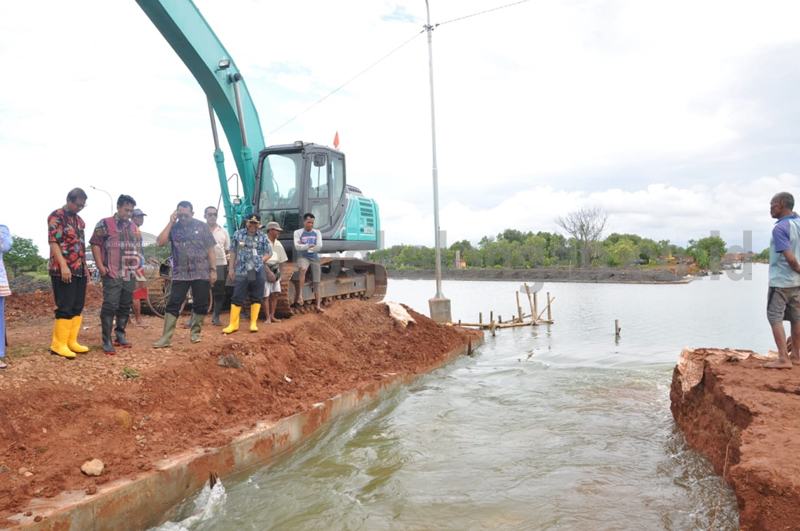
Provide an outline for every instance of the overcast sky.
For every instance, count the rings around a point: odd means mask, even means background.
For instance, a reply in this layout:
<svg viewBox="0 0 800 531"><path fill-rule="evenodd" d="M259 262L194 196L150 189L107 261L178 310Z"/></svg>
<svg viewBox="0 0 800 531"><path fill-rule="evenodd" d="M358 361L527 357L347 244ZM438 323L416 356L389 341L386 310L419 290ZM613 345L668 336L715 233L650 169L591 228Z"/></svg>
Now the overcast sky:
<svg viewBox="0 0 800 531"><path fill-rule="evenodd" d="M791 1L534 1L438 26L433 35L441 221L449 243L465 238L475 241L508 228L554 231L556 216L583 206L603 206L609 213L608 232L630 232L683 245L718 230L729 245L742 245L744 231L752 231L756 253L769 244L769 198L778 191L800 192L800 100L796 97L800 81L800 3ZM159 233L179 199L192 201L196 212L220 199L205 97L191 75L134 1L0 2L0 55L4 60L4 79L0 87L0 220L16 235L32 239L46 253L46 215L63 204L68 189L81 185L90 196L82 216L89 227L111 212L109 196L90 187L134 196L148 216L143 230ZM433 244L429 83L424 1L195 1L245 76L269 145L301 140L331 145L337 129L348 160L348 181L379 202L387 244ZM508 0L431 0L431 21L441 23L507 4ZM279 130L271 132L409 39L406 45L334 95ZM236 171L229 152L228 172Z"/></svg>

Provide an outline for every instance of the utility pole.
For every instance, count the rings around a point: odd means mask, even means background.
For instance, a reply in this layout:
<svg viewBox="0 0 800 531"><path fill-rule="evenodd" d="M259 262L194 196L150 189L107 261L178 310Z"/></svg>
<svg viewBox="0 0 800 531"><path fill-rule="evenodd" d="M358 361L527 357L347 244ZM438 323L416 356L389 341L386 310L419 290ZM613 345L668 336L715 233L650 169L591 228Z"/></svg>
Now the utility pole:
<svg viewBox="0 0 800 531"><path fill-rule="evenodd" d="M439 212L438 195L438 171L436 153L435 115L432 46L432 35L433 27L430 21L430 12L428 0L426 0L427 23L425 27L427 34L429 62L429 71L431 102L432 155L433 191L433 199L435 234L435 261L436 295L428 301L431 319L438 323L451 322L451 311L450 300L444 297L442 290Z"/></svg>

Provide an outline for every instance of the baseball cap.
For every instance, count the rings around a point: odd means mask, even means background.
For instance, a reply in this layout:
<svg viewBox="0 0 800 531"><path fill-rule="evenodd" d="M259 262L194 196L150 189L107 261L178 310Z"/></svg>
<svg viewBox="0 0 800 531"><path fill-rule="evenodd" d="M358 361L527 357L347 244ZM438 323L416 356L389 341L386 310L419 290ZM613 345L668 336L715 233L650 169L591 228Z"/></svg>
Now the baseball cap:
<svg viewBox="0 0 800 531"><path fill-rule="evenodd" d="M142 216L146 216L147 214L144 213L141 209L137 208L135 208L133 212L132 217Z"/></svg>
<svg viewBox="0 0 800 531"><path fill-rule="evenodd" d="M259 214L250 214L247 218L247 222L260 222L261 219Z"/></svg>

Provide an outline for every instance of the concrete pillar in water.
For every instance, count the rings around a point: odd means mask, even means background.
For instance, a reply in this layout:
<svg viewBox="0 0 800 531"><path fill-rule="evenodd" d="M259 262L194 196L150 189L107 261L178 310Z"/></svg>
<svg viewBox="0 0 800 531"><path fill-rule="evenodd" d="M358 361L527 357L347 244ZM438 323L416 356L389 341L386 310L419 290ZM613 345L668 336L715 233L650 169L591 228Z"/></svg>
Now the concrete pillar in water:
<svg viewBox="0 0 800 531"><path fill-rule="evenodd" d="M440 323L448 323L452 321L451 316L451 304L449 299L445 298L433 298L429 300L429 307L431 319L435 322Z"/></svg>

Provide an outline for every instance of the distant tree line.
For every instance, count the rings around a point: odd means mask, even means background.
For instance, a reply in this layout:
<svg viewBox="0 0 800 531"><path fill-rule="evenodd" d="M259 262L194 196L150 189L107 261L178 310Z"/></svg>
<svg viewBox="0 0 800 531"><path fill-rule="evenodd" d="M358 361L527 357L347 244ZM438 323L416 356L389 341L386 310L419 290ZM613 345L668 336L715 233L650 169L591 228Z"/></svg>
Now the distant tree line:
<svg viewBox="0 0 800 531"><path fill-rule="evenodd" d="M608 266L612 267L662 265L676 262L690 257L700 268L717 267L728 246L721 237L709 237L690 241L687 248L673 244L668 240L657 241L634 234L613 233L602 240L583 240L549 232L524 232L514 229L507 229L495 236L484 236L475 247L467 240L458 241L442 252L442 268L455 268L456 251L460 251L460 258L468 268L524 269L550 267ZM369 259L383 264L389 269L431 269L435 267L434 249L426 246L396 245L390 248L370 253Z"/></svg>

